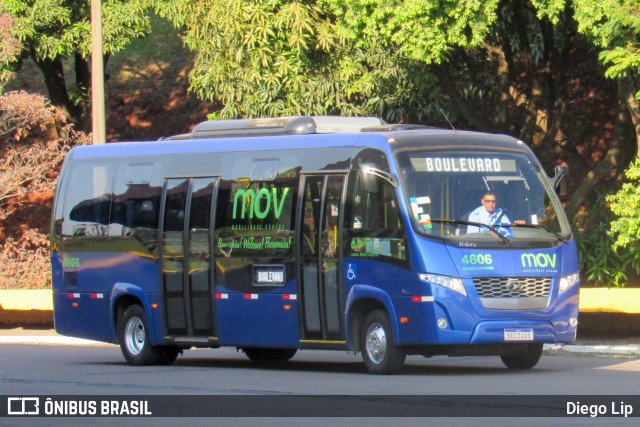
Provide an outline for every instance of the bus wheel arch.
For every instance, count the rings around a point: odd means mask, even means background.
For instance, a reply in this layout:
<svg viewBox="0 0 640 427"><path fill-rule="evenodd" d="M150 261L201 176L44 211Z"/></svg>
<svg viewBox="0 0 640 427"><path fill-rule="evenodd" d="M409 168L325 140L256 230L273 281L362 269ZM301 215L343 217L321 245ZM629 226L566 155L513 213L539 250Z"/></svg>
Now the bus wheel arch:
<svg viewBox="0 0 640 427"><path fill-rule="evenodd" d="M163 355L162 347L150 345L149 328L149 323L143 307L138 304L132 304L127 306L122 313L117 319L117 326L118 340L124 357L129 364L137 366L157 364L161 359Z"/></svg>
<svg viewBox="0 0 640 427"><path fill-rule="evenodd" d="M394 342L393 333L389 316L386 310L376 309L367 313L362 323L359 339L362 357L367 371L372 374L394 374L400 372L404 364L406 357L406 351L402 346L397 346Z"/></svg>
<svg viewBox="0 0 640 427"><path fill-rule="evenodd" d="M371 298L364 298L353 303L349 312L349 328L352 350L361 352L365 367L370 374L397 374L402 368L406 357L405 349L395 344L397 337L393 329L390 312L381 301Z"/></svg>
<svg viewBox="0 0 640 427"><path fill-rule="evenodd" d="M138 305L143 307L142 303L139 299L134 296L130 295L125 295L118 298L115 303L114 307L114 311L113 322L117 343L120 344L119 323L123 316L127 308L133 305Z"/></svg>
<svg viewBox="0 0 640 427"><path fill-rule="evenodd" d="M365 298L354 302L349 311L349 333L351 344L351 349L354 351L361 351L360 344L360 336L363 322L368 313L375 310L382 310L386 311L384 304L377 300L369 298Z"/></svg>

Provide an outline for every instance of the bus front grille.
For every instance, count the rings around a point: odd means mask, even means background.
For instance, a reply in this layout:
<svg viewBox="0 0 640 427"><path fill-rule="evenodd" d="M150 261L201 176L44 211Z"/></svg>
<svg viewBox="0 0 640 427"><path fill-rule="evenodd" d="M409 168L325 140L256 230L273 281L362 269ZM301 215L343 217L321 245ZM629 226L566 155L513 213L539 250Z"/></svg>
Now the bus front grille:
<svg viewBox="0 0 640 427"><path fill-rule="evenodd" d="M503 310L522 310L541 309L546 307L549 301L549 296L551 284L551 278L539 277L479 277L472 279L478 295L483 306L488 309Z"/></svg>

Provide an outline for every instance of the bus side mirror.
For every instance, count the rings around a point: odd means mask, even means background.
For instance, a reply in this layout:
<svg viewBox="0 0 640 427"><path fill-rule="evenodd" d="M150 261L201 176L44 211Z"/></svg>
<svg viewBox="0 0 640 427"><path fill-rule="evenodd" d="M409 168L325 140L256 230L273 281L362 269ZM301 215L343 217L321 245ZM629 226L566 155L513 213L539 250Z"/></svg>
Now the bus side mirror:
<svg viewBox="0 0 640 427"><path fill-rule="evenodd" d="M361 190L368 193L376 193L379 191L378 186L376 181L376 177L385 181L395 188L398 188L399 184L397 176L393 173L391 173L381 170L370 164L362 164L359 166L360 186Z"/></svg>
<svg viewBox="0 0 640 427"><path fill-rule="evenodd" d="M555 170L555 176L550 180L555 190L559 195L563 195L567 194L567 184L569 176L569 170L567 166L556 165Z"/></svg>

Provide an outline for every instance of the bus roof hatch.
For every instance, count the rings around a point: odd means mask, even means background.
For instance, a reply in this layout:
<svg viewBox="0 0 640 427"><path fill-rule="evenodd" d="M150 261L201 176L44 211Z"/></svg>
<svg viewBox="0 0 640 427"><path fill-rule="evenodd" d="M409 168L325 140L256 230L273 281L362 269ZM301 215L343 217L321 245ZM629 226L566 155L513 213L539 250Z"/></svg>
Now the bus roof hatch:
<svg viewBox="0 0 640 427"><path fill-rule="evenodd" d="M173 136L165 139L189 139L256 136L281 135L294 135L328 133L354 133L359 132L364 128L387 124L382 120L375 117L351 117L329 116L299 116L295 117L244 119L218 120L199 123L190 134L185 134Z"/></svg>

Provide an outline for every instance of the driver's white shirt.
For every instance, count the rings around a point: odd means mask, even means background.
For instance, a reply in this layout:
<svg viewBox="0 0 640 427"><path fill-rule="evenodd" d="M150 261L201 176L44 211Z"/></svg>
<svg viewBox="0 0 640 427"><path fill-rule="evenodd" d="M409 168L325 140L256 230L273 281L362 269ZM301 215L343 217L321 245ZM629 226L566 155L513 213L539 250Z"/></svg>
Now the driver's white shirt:
<svg viewBox="0 0 640 427"><path fill-rule="evenodd" d="M502 209L498 208L494 210L493 214L489 213L484 206L480 206L470 213L468 221L478 223L491 225L495 224L497 219L500 217L499 224L509 224L510 221L506 214L499 217L502 213ZM467 228L467 233L478 233L482 231L480 227L469 225Z"/></svg>

